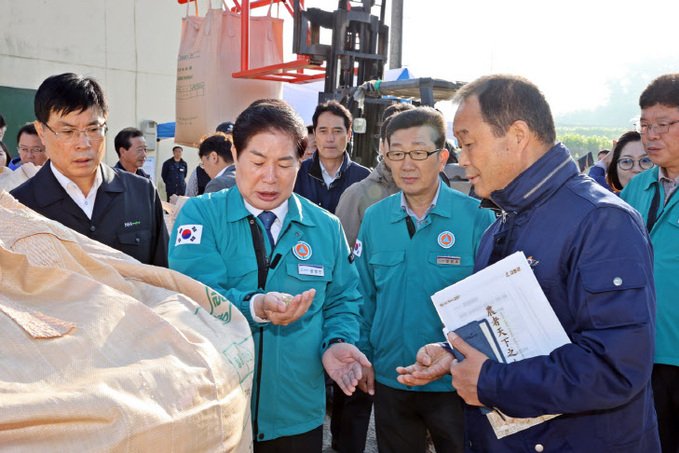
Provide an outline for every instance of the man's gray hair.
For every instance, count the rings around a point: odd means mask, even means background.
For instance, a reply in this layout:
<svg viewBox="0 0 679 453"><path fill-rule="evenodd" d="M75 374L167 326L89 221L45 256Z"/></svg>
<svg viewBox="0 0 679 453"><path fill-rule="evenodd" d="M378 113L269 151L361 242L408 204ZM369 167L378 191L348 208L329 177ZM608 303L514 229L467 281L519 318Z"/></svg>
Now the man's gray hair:
<svg viewBox="0 0 679 453"><path fill-rule="evenodd" d="M542 92L530 81L520 76L499 74L482 77L465 85L457 92L454 102L462 103L475 95L479 101L483 121L491 126L494 136L499 137L505 136L510 126L517 121L524 121L528 126L545 145L553 146L556 141L556 133L551 110Z"/></svg>

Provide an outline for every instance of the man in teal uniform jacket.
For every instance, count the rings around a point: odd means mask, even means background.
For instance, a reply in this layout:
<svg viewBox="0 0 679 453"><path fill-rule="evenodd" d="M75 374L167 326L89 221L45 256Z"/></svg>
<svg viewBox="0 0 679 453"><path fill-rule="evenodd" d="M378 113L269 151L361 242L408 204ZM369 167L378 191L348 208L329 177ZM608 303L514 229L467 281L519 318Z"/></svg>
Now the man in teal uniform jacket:
<svg viewBox="0 0 679 453"><path fill-rule="evenodd" d="M170 267L197 279L219 292L239 308L252 326L256 355L255 384L252 397L252 414L256 452L322 451L322 425L325 414L324 368L347 394L352 394L361 376L361 366L369 369L370 364L354 345L358 338L360 295L357 288L358 276L339 219L292 192L304 146L305 127L290 105L274 100L262 100L254 103L238 117L233 131L237 186L231 189L188 200L178 216L170 242ZM297 295L289 301L284 294Z"/></svg>
<svg viewBox="0 0 679 453"><path fill-rule="evenodd" d="M652 377L652 382L661 443L663 452L679 452L679 343L679 210L679 195L675 194L679 179L679 74L666 74L655 79L644 91L640 97L641 118L637 128L641 135L643 144L655 167L634 177L621 193L621 197L640 212L646 223L653 246L654 275L657 301L655 356Z"/></svg>
<svg viewBox="0 0 679 453"><path fill-rule="evenodd" d="M462 452L464 435L462 402L455 392L449 379L441 379L424 386L410 387L397 382L397 366L413 361L422 342L440 341L443 327L430 297L434 293L470 275L481 236L495 218L490 211L479 210L479 201L452 189L442 182L439 175L448 160L448 151L444 148L446 124L443 115L428 106L403 112L393 118L388 125L386 158L390 160L394 180L401 191L367 208L355 247L364 303L360 348L374 364L374 378L377 382L374 401L377 438L380 451L424 453L427 429L430 434L438 452ZM373 373L368 372L365 379L369 391L372 386Z"/></svg>

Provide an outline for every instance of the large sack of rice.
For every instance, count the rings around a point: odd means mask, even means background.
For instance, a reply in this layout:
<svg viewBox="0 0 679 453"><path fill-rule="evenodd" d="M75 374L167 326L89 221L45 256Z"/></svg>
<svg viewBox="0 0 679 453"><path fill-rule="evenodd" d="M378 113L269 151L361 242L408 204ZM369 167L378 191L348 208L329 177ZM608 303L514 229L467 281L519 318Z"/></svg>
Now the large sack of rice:
<svg viewBox="0 0 679 453"><path fill-rule="evenodd" d="M87 238L22 206L5 191L0 194L0 403L0 451L66 451L73 452L124 451L152 451L249 452L252 444L249 407L254 361L253 345L247 321L231 303L199 282L171 270L145 265L122 253Z"/></svg>

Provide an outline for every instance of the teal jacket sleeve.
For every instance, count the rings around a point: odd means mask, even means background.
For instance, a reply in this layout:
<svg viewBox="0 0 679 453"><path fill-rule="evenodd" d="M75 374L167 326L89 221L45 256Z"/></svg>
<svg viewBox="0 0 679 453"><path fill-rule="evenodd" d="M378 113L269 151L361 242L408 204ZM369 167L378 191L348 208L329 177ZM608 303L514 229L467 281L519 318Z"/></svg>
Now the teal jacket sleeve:
<svg viewBox="0 0 679 453"><path fill-rule="evenodd" d="M169 268L189 276L203 283L219 293L237 307L246 318L252 327L261 326L252 319L249 307L249 301L244 299L252 292L240 291L226 286L226 279L227 275L225 258L220 254L219 237L224 235L223 231L216 231L215 225L220 224L207 204L209 199L200 197L190 199L185 203L178 215L170 238L169 251Z"/></svg>
<svg viewBox="0 0 679 453"><path fill-rule="evenodd" d="M332 280L328 285L326 291L326 298L323 309L324 321L322 349L321 354L325 350L328 341L333 338L341 338L352 344L356 344L359 339L361 295L358 290L358 276L356 267L351 258L351 253L346 241L345 233L338 219L333 224L334 231L330 232L331 236L336 239L332 242L335 249L335 264L332 276Z"/></svg>

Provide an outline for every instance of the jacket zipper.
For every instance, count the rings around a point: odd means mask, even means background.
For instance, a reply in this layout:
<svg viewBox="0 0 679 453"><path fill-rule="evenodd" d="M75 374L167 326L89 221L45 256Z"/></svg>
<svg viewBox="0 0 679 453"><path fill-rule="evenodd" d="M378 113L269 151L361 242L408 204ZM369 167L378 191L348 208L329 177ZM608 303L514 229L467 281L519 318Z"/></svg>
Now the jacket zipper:
<svg viewBox="0 0 679 453"><path fill-rule="evenodd" d="M259 342L257 366L257 387L254 419L254 432L257 437L259 437L258 415L259 415L259 406L261 390L262 365L263 345L263 327L259 327ZM279 235L279 239L291 229L291 223L289 223L286 229ZM268 268L270 261L270 256L266 256L267 274L268 276ZM273 256L273 247L271 253ZM263 291L266 288L262 288Z"/></svg>

